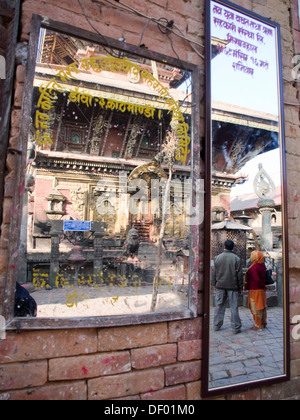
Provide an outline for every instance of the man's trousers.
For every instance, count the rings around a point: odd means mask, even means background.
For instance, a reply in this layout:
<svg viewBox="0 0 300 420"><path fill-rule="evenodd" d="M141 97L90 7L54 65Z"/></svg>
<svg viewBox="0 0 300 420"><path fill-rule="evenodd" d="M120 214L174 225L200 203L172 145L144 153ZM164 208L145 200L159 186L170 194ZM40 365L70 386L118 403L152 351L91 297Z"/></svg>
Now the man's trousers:
<svg viewBox="0 0 300 420"><path fill-rule="evenodd" d="M239 333L242 327L242 323L239 314L238 300L239 296L239 292L230 290L220 289L216 289L215 303L216 307L215 308L214 327L215 331L219 330L223 326L226 308L227 300L228 298L231 312L231 326L233 333Z"/></svg>

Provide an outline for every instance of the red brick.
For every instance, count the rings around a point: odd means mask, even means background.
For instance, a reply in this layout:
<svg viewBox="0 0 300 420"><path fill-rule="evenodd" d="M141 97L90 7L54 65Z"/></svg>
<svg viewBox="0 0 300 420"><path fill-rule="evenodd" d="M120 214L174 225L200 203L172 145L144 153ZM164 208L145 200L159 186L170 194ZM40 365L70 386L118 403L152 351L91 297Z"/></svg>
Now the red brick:
<svg viewBox="0 0 300 420"><path fill-rule="evenodd" d="M116 11L113 7L107 6L109 7L102 7L102 11L101 16L103 20L106 24L110 24L113 27L120 28L119 36L122 36L124 30L127 31L141 33L145 26L145 20L138 17L132 14L128 14L128 12L120 10Z"/></svg>
<svg viewBox="0 0 300 420"><path fill-rule="evenodd" d="M120 350L136 348L145 347L167 343L167 323L157 324L143 326L143 325L134 326L123 328L118 327L99 330L98 339L98 351L100 352Z"/></svg>
<svg viewBox="0 0 300 420"><path fill-rule="evenodd" d="M30 388L23 390L8 392L0 395L0 399L7 400L23 400L46 401L44 400L53 401L81 401L87 399L87 387L85 381L79 382L72 382L61 384L49 385L43 386L45 387Z"/></svg>
<svg viewBox="0 0 300 420"><path fill-rule="evenodd" d="M39 360L49 358L70 356L93 353L97 352L97 337L96 330L76 330L53 331L42 331L22 332L18 334L7 332L7 339L0 342L0 364L22 361Z"/></svg>
<svg viewBox="0 0 300 420"><path fill-rule="evenodd" d="M149 14L155 18L159 19L162 15L169 21L174 20L177 27L184 31L186 30L187 25L187 21L186 17L177 14L175 18L174 19L174 14L172 10L163 10L163 8L162 7L158 7L156 4L152 5L148 4L148 10ZM173 37L173 41L175 48L177 51L177 47L176 43L181 39L177 37ZM157 35L161 33L157 30L157 26L153 25L154 34ZM146 36L149 35L151 36L151 32L146 31Z"/></svg>
<svg viewBox="0 0 300 420"><path fill-rule="evenodd" d="M33 362L17 364L0 365L0 391L2 391L32 387L43 385L47 382L47 361L42 361L38 362Z"/></svg>
<svg viewBox="0 0 300 420"><path fill-rule="evenodd" d="M16 82L19 83L24 84L25 80L26 71L26 67L22 65L18 65L16 69Z"/></svg>
<svg viewBox="0 0 300 420"><path fill-rule="evenodd" d="M21 108L22 104L23 96L24 85L18 83L15 91L14 100L14 106L18 108Z"/></svg>
<svg viewBox="0 0 300 420"><path fill-rule="evenodd" d="M94 32L94 31L87 21L85 17L81 14L81 15L74 14L73 10L66 10L59 7L53 7L50 1L46 2L36 1L27 1L23 2L22 13L22 29L21 40L27 40L30 32L30 22L33 14L39 14L60 22L63 22L90 31ZM101 31L101 25L97 22L92 19L90 19L93 24ZM96 13L96 17L100 18L100 14Z"/></svg>
<svg viewBox="0 0 300 420"><path fill-rule="evenodd" d="M13 112L12 110L11 119L11 123L12 127L19 128L20 124L21 111L19 110L14 110Z"/></svg>
<svg viewBox="0 0 300 420"><path fill-rule="evenodd" d="M204 18L202 21L196 20L192 17L193 18L187 19L187 24L188 28L187 29L187 33L190 34L192 34L196 36L195 40L200 43L202 43L201 42L199 38L200 34L204 32L203 30L205 26ZM192 37L189 35L190 39Z"/></svg>
<svg viewBox="0 0 300 420"><path fill-rule="evenodd" d="M125 400L132 401L137 401L141 400L140 396L139 395L133 396L132 396L120 398L116 398L112 400L116 400L125 401Z"/></svg>
<svg viewBox="0 0 300 420"><path fill-rule="evenodd" d="M300 360L300 341L293 341L292 339L291 344L291 360Z"/></svg>
<svg viewBox="0 0 300 420"><path fill-rule="evenodd" d="M159 6L164 8L165 9L167 8L168 0L151 0L147 3L151 4L151 3L159 5Z"/></svg>
<svg viewBox="0 0 300 420"><path fill-rule="evenodd" d="M294 317L299 316L300 314L300 303L292 303L290 306L290 320L292 321Z"/></svg>
<svg viewBox="0 0 300 420"><path fill-rule="evenodd" d="M190 341L182 342L178 343L178 361L182 361L197 360L201 359L202 353L202 341L200 340L194 340Z"/></svg>
<svg viewBox="0 0 300 420"><path fill-rule="evenodd" d="M201 9L199 8L199 4L202 4L198 1L178 0L173 0L168 2L168 7L173 13L173 14L177 15L177 14L190 17L193 16L200 21L201 17ZM175 20L176 22L176 17Z"/></svg>
<svg viewBox="0 0 300 420"><path fill-rule="evenodd" d="M15 154L8 154L6 160L7 171L10 172L14 171L16 170L17 160L18 162L17 155ZM6 180L7 182L7 177Z"/></svg>
<svg viewBox="0 0 300 420"><path fill-rule="evenodd" d="M177 353L177 344L167 344L169 345L155 346L140 349L136 349L131 351L132 361L132 367L136 369L143 369L176 363Z"/></svg>
<svg viewBox="0 0 300 420"><path fill-rule="evenodd" d="M5 198L10 198L14 197L16 190L16 176L17 176L15 168L12 171L8 172L8 173L5 179L5 192L4 194ZM10 222L11 212L7 214L8 218L6 218L6 223L9 224ZM8 162L11 159L7 159Z"/></svg>
<svg viewBox="0 0 300 420"><path fill-rule="evenodd" d="M295 303L300 302L300 286L295 286L297 287L291 287L290 290L290 302L291 302Z"/></svg>
<svg viewBox="0 0 300 420"><path fill-rule="evenodd" d="M141 398L143 400L164 400L169 401L186 400L186 390L184 385L180 385L182 386L175 387L165 388L159 391L147 393L142 395Z"/></svg>
<svg viewBox="0 0 300 420"><path fill-rule="evenodd" d="M295 360L297 361L291 361L291 375L292 377L296 377L300 376L300 360Z"/></svg>
<svg viewBox="0 0 300 420"><path fill-rule="evenodd" d="M5 249L0 249L0 273L6 273L7 257L8 257L7 252ZM1 341L0 343L0 350L1 348ZM0 355L0 360L1 358L1 353Z"/></svg>
<svg viewBox="0 0 300 420"><path fill-rule="evenodd" d="M262 391L262 399L265 400L274 400L272 401L283 399L290 397L294 395L300 394L300 378L295 378L290 381L275 385L263 388Z"/></svg>
<svg viewBox="0 0 300 420"><path fill-rule="evenodd" d="M196 381L196 382L186 384L187 398L187 400L191 401L192 400L201 400L201 383L200 381Z"/></svg>
<svg viewBox="0 0 300 420"><path fill-rule="evenodd" d="M297 127L296 127L289 123L287 123L286 126L286 133L287 137L293 138L297 138L298 133L297 131ZM294 98L289 98L290 102L294 101L295 102L296 102Z"/></svg>
<svg viewBox="0 0 300 420"><path fill-rule="evenodd" d="M151 369L153 370L138 371L116 376L104 377L97 379L90 379L88 382L88 394L89 400L102 400L125 397L136 395L142 393L146 393L156 391L164 387L164 373L163 369Z"/></svg>
<svg viewBox="0 0 300 420"><path fill-rule="evenodd" d="M57 10L64 9L70 11L75 14L82 14L82 10L79 4L78 0L69 0L66 2L62 2L58 0L51 0L51 4L52 8L54 8L59 9ZM100 11L99 6L95 5L93 1L85 0L81 0L81 4L83 8L86 15L90 17L94 17L95 18L100 16Z"/></svg>
<svg viewBox="0 0 300 420"><path fill-rule="evenodd" d="M9 144L10 147L14 148L18 148L19 146L19 137L17 134L16 136L10 137Z"/></svg>
<svg viewBox="0 0 300 420"><path fill-rule="evenodd" d="M231 400L242 401L255 401L261 400L261 390L259 389L255 389L250 391L241 393L239 394L235 394L230 398Z"/></svg>
<svg viewBox="0 0 300 420"><path fill-rule="evenodd" d="M199 317L198 319L172 322L169 325L168 338L168 342L178 342L196 340L200 340L202 333L202 321Z"/></svg>
<svg viewBox="0 0 300 420"><path fill-rule="evenodd" d="M166 386L170 386L183 383L193 382L199 380L201 377L201 366L200 362L187 362L185 363L179 363L175 365L165 367L166 381Z"/></svg>
<svg viewBox="0 0 300 420"><path fill-rule="evenodd" d="M10 222L12 211L12 207L13 205L12 200L10 197L6 197L3 202L3 223L9 224Z"/></svg>
<svg viewBox="0 0 300 420"><path fill-rule="evenodd" d="M49 361L49 380L52 381L92 378L117 374L128 372L131 370L130 356L129 352L121 352L117 353L106 353L93 355L66 358L54 359Z"/></svg>

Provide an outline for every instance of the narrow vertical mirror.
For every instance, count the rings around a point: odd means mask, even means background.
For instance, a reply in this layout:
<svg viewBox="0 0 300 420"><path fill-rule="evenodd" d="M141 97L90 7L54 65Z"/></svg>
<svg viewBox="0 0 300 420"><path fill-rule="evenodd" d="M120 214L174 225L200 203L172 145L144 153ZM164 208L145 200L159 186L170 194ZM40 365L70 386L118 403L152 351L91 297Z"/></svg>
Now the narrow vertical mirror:
<svg viewBox="0 0 300 420"><path fill-rule="evenodd" d="M204 379L206 395L267 380L281 380L287 377L286 343L286 307L287 271L285 231L285 177L283 119L280 60L280 30L278 25L226 2L208 1L208 62L210 102L208 113L208 136L207 141L210 197L208 201L211 222L207 235L210 247L206 250L206 286Z"/></svg>

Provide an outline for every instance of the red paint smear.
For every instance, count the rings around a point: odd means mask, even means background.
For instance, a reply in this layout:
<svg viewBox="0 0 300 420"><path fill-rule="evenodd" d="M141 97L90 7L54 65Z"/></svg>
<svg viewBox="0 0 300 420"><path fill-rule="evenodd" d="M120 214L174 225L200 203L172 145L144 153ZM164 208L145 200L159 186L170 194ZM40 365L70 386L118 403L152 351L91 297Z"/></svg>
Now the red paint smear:
<svg viewBox="0 0 300 420"><path fill-rule="evenodd" d="M115 360L115 357L112 356L112 357L106 359L101 363L106 364L107 364L112 361Z"/></svg>
<svg viewBox="0 0 300 420"><path fill-rule="evenodd" d="M88 371L86 367L84 365L82 368L83 373L86 375L88 374Z"/></svg>

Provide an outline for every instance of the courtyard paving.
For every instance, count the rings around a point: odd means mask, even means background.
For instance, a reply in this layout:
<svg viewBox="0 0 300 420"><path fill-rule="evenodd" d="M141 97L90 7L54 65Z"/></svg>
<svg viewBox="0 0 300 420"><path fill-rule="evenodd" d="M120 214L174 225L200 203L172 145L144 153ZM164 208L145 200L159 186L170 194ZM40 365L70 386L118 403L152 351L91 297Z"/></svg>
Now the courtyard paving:
<svg viewBox="0 0 300 420"><path fill-rule="evenodd" d="M282 308L277 307L268 309L268 324L266 329L262 331L252 331L251 329L254 325L252 316L249 309L242 307L240 310L240 315L243 325L241 334L235 335L231 332L230 315L230 309L226 310L224 325L220 331L214 332L212 323L214 312L214 307L211 311L210 364L210 389L224 387L251 381L255 381L278 376L284 374L284 353L283 312Z"/></svg>

